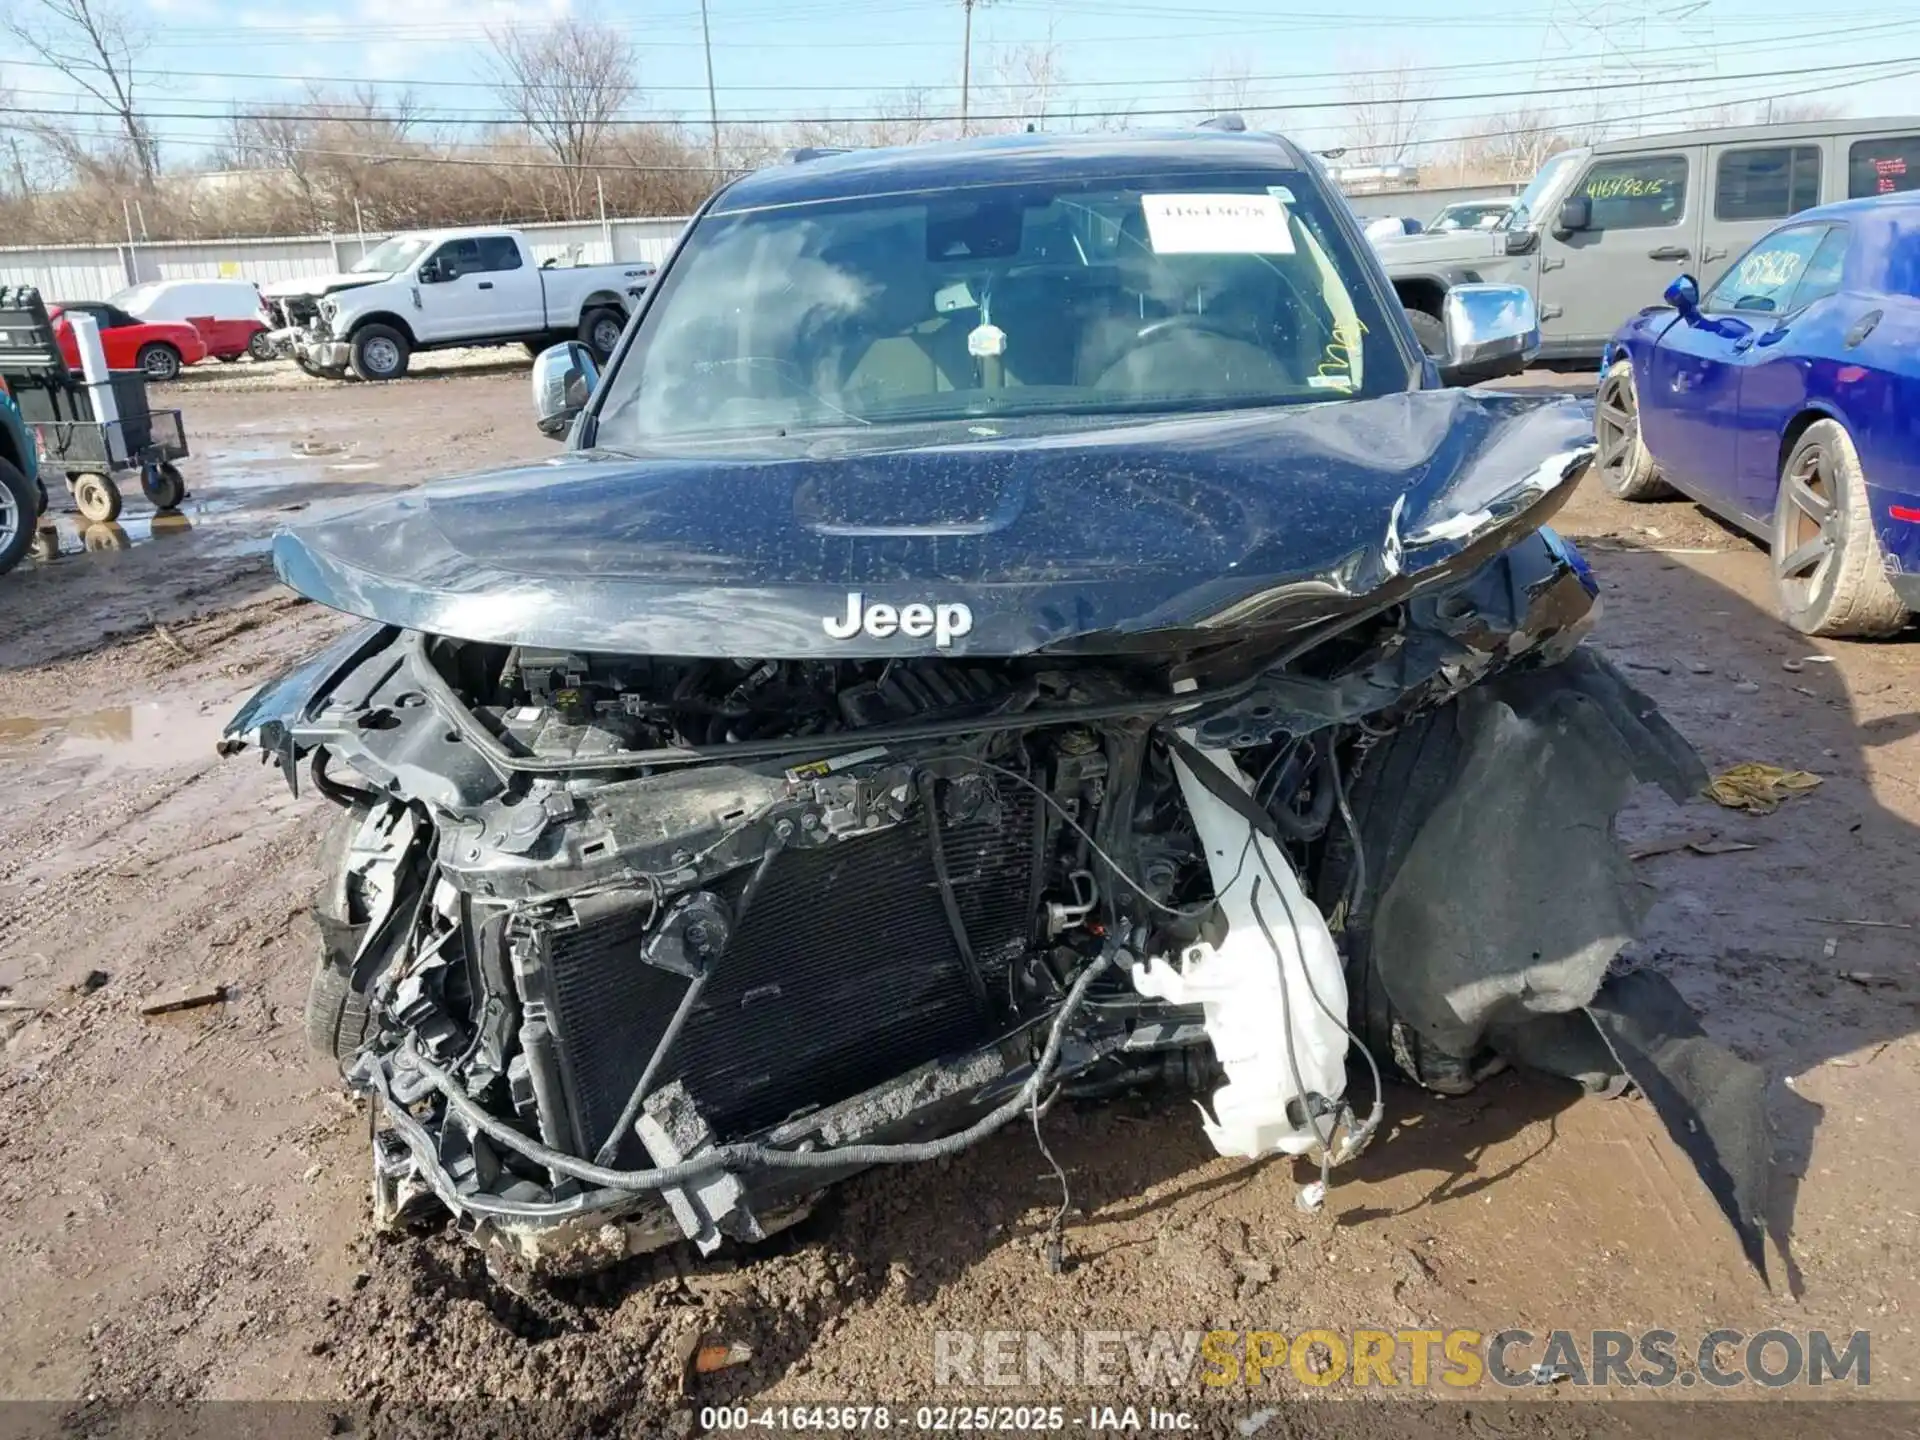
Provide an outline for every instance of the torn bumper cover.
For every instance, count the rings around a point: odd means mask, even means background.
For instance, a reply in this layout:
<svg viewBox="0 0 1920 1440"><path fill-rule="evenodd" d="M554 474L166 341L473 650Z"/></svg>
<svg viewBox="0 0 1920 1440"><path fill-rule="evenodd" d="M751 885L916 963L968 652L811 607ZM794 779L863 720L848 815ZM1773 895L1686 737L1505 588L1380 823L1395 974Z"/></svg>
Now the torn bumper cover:
<svg viewBox="0 0 1920 1440"><path fill-rule="evenodd" d="M1605 661L1581 647L1598 591L1580 556L1543 525L1587 462L1574 406L1446 391L1299 411L1173 421L990 442L710 461L595 453L419 492L278 540L276 562L295 589L376 622L262 691L231 722L228 747L256 746L343 806L309 1023L385 1116L374 1158L382 1214L432 1195L489 1242L547 1269L583 1268L684 1235L705 1249L769 1235L830 1183L868 1167L948 1156L1050 1100L1168 1084L1200 1095L1206 1133L1221 1153L1349 1159L1377 1133L1383 1065L1445 1088L1491 1054L1602 1085L1638 1082L1677 1131L1746 1239L1759 1203L1758 1088L1649 977L1603 980L1639 916L1611 819L1636 784L1689 793L1702 779L1693 753ZM1346 1077L1353 1041L1372 1071L1356 1107Z"/></svg>

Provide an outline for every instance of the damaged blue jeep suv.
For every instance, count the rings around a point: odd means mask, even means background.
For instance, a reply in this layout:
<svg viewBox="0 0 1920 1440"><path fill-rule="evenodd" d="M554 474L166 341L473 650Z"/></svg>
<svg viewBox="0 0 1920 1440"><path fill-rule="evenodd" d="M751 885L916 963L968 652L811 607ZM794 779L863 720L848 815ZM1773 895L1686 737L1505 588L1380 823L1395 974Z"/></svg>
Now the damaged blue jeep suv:
<svg viewBox="0 0 1920 1440"><path fill-rule="evenodd" d="M1670 985L1648 973L1608 976L1640 905L1610 823L1643 782L1684 798L1705 780L1693 751L1583 639L1597 591L1583 560L1545 525L1591 462L1591 426L1575 402L1446 387L1522 365L1539 337L1523 291L1456 286L1441 368L1424 354L1348 209L1310 156L1280 138L1208 129L1177 134L1019 137L798 158L723 187L691 222L602 375L579 346L543 353L533 375L542 428L569 441L555 459L434 485L280 535L276 566L298 592L370 622L257 694L231 723L227 749L255 747L337 805L307 1021L314 1041L374 1103L377 1213L439 1203L497 1255L555 1272L689 1237L703 1249L765 1237L855 1171L946 1156L1054 1100L1150 1087L1201 1095L1201 1124L1220 1153L1346 1162L1378 1133L1384 1070L1454 1093L1505 1064L1648 1092L1758 1258L1760 1076L1707 1041Z"/></svg>

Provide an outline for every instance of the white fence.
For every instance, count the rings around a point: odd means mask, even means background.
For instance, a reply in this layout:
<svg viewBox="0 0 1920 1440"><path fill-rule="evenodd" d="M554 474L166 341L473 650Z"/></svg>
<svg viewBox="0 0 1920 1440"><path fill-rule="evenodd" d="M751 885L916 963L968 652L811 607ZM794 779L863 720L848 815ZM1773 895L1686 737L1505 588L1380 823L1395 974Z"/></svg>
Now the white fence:
<svg viewBox="0 0 1920 1440"><path fill-rule="evenodd" d="M0 285L32 284L51 300L103 299L134 283L151 280L201 278L243 278L260 284L344 271L388 232L369 232L364 236L345 234L300 237L41 247L0 247ZM661 262L687 221L682 217L536 224L522 227L540 260L577 254L580 263ZM1515 195L1519 185L1392 191L1347 197L1362 219L1403 214L1429 220L1446 204L1456 200Z"/></svg>
<svg viewBox="0 0 1920 1440"><path fill-rule="evenodd" d="M386 238L386 232L368 232L365 236L351 235L39 247L0 247L0 285L32 284L52 301L102 300L132 284L153 280L201 278L243 278L259 284L337 272L349 268L366 250ZM686 223L684 217L522 225L538 260L576 255L580 263L661 262Z"/></svg>

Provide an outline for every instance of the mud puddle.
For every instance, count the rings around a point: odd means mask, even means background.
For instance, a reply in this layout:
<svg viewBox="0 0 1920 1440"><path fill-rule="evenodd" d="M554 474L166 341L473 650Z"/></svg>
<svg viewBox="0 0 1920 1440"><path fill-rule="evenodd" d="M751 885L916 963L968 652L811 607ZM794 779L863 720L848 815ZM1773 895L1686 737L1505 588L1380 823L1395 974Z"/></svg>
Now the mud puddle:
<svg viewBox="0 0 1920 1440"><path fill-rule="evenodd" d="M41 766L77 760L96 770L165 768L197 755L212 757L225 722L251 690L242 690L228 700L196 702L178 699L152 701L59 715L0 716L0 763L25 760Z"/></svg>
<svg viewBox="0 0 1920 1440"><path fill-rule="evenodd" d="M153 510L142 501L136 475L115 477L127 506L116 520L95 523L59 505L42 519L41 561L74 556L108 554L157 541L191 545L198 554L242 556L266 552L276 529L305 517L349 507L379 494L382 461L358 457L357 442L332 442L307 434L292 439L213 450L187 465L188 496L178 509Z"/></svg>

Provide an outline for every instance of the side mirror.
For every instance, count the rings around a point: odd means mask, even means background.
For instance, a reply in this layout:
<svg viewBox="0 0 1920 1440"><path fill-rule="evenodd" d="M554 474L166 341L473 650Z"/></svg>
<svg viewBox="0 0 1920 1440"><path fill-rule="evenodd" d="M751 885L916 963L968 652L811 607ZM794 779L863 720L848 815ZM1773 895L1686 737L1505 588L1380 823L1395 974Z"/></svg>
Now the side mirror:
<svg viewBox="0 0 1920 1440"><path fill-rule="evenodd" d="M420 266L416 276L421 284L432 284L441 283L446 277L443 272L439 261L433 260L427 262Z"/></svg>
<svg viewBox="0 0 1920 1440"><path fill-rule="evenodd" d="M598 368L588 348L575 340L544 349L534 360L532 372L532 390L537 427L544 436L563 440L590 398L598 380Z"/></svg>
<svg viewBox="0 0 1920 1440"><path fill-rule="evenodd" d="M1664 301L1676 310L1683 319L1693 319L1699 312L1700 294L1697 281L1692 275L1683 273L1670 282L1664 292Z"/></svg>
<svg viewBox="0 0 1920 1440"><path fill-rule="evenodd" d="M1591 229L1591 199L1585 195L1569 198L1561 204L1557 218L1556 233L1562 236Z"/></svg>
<svg viewBox="0 0 1920 1440"><path fill-rule="evenodd" d="M1445 298L1442 317L1446 335L1446 355L1439 367L1442 379L1452 386L1520 373L1541 349L1538 313L1532 293L1522 286L1476 283L1452 286Z"/></svg>

